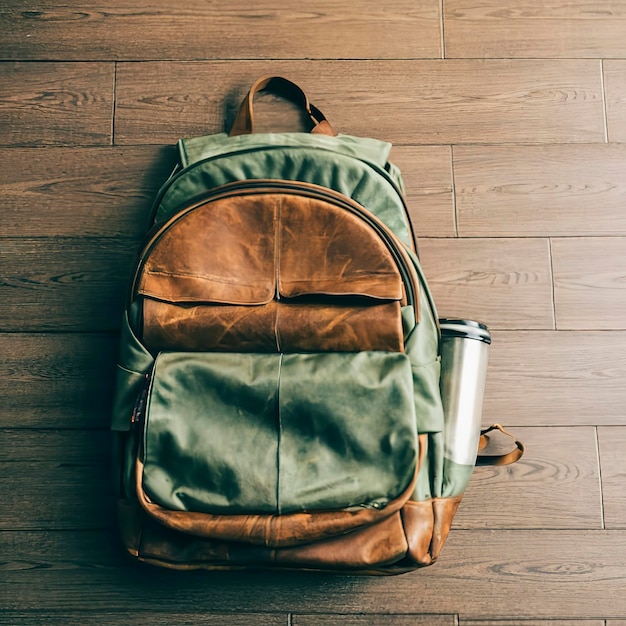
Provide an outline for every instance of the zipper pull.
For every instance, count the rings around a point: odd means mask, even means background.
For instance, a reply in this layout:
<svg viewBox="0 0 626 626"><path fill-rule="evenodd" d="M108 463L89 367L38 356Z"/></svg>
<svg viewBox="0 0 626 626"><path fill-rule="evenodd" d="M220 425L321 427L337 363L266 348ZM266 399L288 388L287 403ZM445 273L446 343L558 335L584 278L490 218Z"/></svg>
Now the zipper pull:
<svg viewBox="0 0 626 626"><path fill-rule="evenodd" d="M135 403L131 416L131 423L132 427L139 427L142 425L144 416L150 380L151 380L151 370L144 375L144 381L140 392Z"/></svg>

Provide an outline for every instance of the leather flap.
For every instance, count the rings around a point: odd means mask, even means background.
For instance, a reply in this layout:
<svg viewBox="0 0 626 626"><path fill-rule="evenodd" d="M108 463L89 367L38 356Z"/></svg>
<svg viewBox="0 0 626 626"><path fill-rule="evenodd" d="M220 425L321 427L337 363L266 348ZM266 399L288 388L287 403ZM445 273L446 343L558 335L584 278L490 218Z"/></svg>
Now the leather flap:
<svg viewBox="0 0 626 626"><path fill-rule="evenodd" d="M293 194L263 193L228 196L199 206L185 214L164 231L148 255L138 285L138 294L166 302L252 305L268 303L277 296L291 298L311 295L332 296L355 296L388 301L400 301L404 295L401 277L392 256L383 242L361 218L347 210L320 199Z"/></svg>
<svg viewBox="0 0 626 626"><path fill-rule="evenodd" d="M237 197L217 203L204 204L175 221L158 240L146 260L138 286L138 294L169 302L207 302L250 305L267 303L273 299L275 292L275 249L274 232L277 206L270 198Z"/></svg>
<svg viewBox="0 0 626 626"><path fill-rule="evenodd" d="M280 219L281 227L278 245L280 262L279 285L280 295L289 298L317 294L337 296L360 296L383 300L400 300L403 296L402 281L392 256L384 243L360 217L344 209L313 198L292 196L286 197L281 207Z"/></svg>

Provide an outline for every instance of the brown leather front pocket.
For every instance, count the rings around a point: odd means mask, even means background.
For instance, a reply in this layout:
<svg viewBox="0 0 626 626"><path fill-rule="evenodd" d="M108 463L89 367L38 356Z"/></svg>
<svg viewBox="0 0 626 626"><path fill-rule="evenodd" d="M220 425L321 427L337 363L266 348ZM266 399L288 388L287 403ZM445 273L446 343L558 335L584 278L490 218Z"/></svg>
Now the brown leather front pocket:
<svg viewBox="0 0 626 626"><path fill-rule="evenodd" d="M146 299L143 306L144 320L144 341L154 352L165 350L265 352L334 351L343 352L366 351L404 351L399 302L363 305L331 304L273 301L265 305L253 306L221 305L182 305Z"/></svg>
<svg viewBox="0 0 626 626"><path fill-rule="evenodd" d="M199 205L172 222L156 240L145 259L137 284L137 296L143 300L143 339L150 350L200 350L278 352L309 351L358 351L365 350L404 351L400 307L407 302L402 277L393 254L376 230L358 215L325 199L302 196L295 193L254 193L216 199Z"/></svg>

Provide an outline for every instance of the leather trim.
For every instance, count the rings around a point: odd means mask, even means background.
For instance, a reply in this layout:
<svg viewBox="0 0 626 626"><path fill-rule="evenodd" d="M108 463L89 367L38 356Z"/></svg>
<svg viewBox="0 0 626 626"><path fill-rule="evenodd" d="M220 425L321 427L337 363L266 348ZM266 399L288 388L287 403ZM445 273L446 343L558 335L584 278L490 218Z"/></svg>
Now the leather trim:
<svg viewBox="0 0 626 626"><path fill-rule="evenodd" d="M140 560L176 569L188 570L199 569L247 569L257 567L269 567L275 569L322 570L352 570L358 573L369 568L383 568L404 560L407 550L407 544L402 527L401 515L397 512L377 523L348 533L309 544L279 548L231 543L181 534L148 520L138 556Z"/></svg>
<svg viewBox="0 0 626 626"><path fill-rule="evenodd" d="M143 303L143 342L152 351L175 350L241 352L347 352L370 351L404 352L400 302L365 305L361 302L336 304L306 303L295 301L273 301L265 305L250 307L231 305L213 306L200 304L183 306L146 298Z"/></svg>
<svg viewBox="0 0 626 626"><path fill-rule="evenodd" d="M142 486L143 464L137 457L136 466L136 492L139 503L150 517L169 528L196 536L226 541L241 542L270 547L282 547L317 541L336 535L352 531L360 527L374 524L398 512L408 500L414 489L417 473L406 489L383 509L360 508L355 510L308 512L279 515L259 515L255 514L233 515L218 515L203 513L169 510L150 501Z"/></svg>
<svg viewBox="0 0 626 626"><path fill-rule="evenodd" d="M432 564L438 557L449 533L454 515L462 499L462 495L451 498L439 498L423 501L408 501L402 510L402 517L408 544L408 555L417 565L424 566Z"/></svg>

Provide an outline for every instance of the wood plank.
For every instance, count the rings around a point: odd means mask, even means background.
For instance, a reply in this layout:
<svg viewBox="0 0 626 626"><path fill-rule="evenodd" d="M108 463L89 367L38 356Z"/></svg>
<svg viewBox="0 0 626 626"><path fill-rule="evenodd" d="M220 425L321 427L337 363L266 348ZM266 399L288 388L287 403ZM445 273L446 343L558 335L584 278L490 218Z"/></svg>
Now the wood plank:
<svg viewBox="0 0 626 626"><path fill-rule="evenodd" d="M151 205L158 189L172 170L176 159L175 147L131 146L96 148L16 148L0 153L0 190L4 203L0 219L0 233L5 236L106 236L141 237L146 232ZM407 202L418 232L425 236L450 236L455 234L450 159L450 148L445 146L398 146L393 148L392 159L402 170L407 190Z"/></svg>
<svg viewBox="0 0 626 626"><path fill-rule="evenodd" d="M433 237L442 236L456 236L452 182L451 159L451 148L442 146L395 146L392 150L390 159L401 169L406 189L406 199L411 219L417 236Z"/></svg>
<svg viewBox="0 0 626 626"><path fill-rule="evenodd" d="M0 458L0 470L6 479L0 485L0 498L3 504L0 514L0 529L7 530L40 529L93 529L110 528L114 522L113 483L111 469L112 438L108 431L67 430L63 431L45 430L41 431L19 428L0 430L3 452Z"/></svg>
<svg viewBox="0 0 626 626"><path fill-rule="evenodd" d="M626 425L617 427L599 427L598 436L604 506L605 527L609 529L626 528L626 492L624 488L624 481L626 477Z"/></svg>
<svg viewBox="0 0 626 626"><path fill-rule="evenodd" d="M112 140L111 128L113 109L114 67L112 63L24 63L0 62L0 92L2 96L2 112L0 116L0 146L77 145L110 144Z"/></svg>
<svg viewBox="0 0 626 626"><path fill-rule="evenodd" d="M570 620L550 619L533 619L520 622L516 619L515 620L505 619L486 619L488 620L461 619L458 626L574 626ZM584 619L575 621L575 626L606 626L604 619Z"/></svg>
<svg viewBox="0 0 626 626"><path fill-rule="evenodd" d="M420 255L424 271L441 317L476 319L495 329L546 329L553 328L552 294L548 242L542 239L421 239L420 244Z"/></svg>
<svg viewBox="0 0 626 626"><path fill-rule="evenodd" d="M626 214L623 209L626 186L623 173L626 160L626 145L610 144L569 145L538 146L454 147L454 173L459 234L464 237L521 236L626 235Z"/></svg>
<svg viewBox="0 0 626 626"><path fill-rule="evenodd" d="M63 148L49 147L45 148L16 148L0 152L0 193L3 199L3 209L0 215L0 233L4 236L63 236L142 237L147 229L151 204L158 188L173 169L175 158L174 148L147 147L135 148L131 147Z"/></svg>
<svg viewBox="0 0 626 626"><path fill-rule="evenodd" d="M608 137L608 140L612 142L626 142L626 60L606 60L603 65Z"/></svg>
<svg viewBox="0 0 626 626"><path fill-rule="evenodd" d="M190 626L200 625L219 626L226 624L230 626L289 626L289 614L233 613L200 613L191 611L187 612L182 605L179 610L169 612L135 611L128 610L124 611L91 611L87 610L67 612L62 610L53 612L19 612L11 611L0 614L0 624L15 625L37 625L44 624L54 626L85 626L85 624L106 624L106 626L126 626L131 623L135 626L166 626L180 624Z"/></svg>
<svg viewBox="0 0 626 626"><path fill-rule="evenodd" d="M338 3L332 0L319 0L313 8L296 7L290 0L260 0L241 2L231 6L193 0L181 6L159 0L141 0L131 3L126 0L110 0L102 7L77 0L61 5L50 0L6 5L0 13L0 29L4 34L0 49L0 57L14 59L113 59L117 60L182 59L190 60L214 58L247 59L304 58L441 58L439 0L391 0L383 6L376 0L355 0L349 3Z"/></svg>
<svg viewBox="0 0 626 626"><path fill-rule="evenodd" d="M604 122L600 66L598 61L465 60L441 61L275 61L271 71L291 77L307 91L312 101L324 111L338 132L377 137L400 144L426 144L517 142L531 143L604 141ZM182 137L220 132L234 115L234 110L254 80L267 72L267 64L260 62L207 62L192 63L158 62L148 64L120 63L117 70L117 100L115 124L115 144L170 143Z"/></svg>
<svg viewBox="0 0 626 626"><path fill-rule="evenodd" d="M0 238L0 265L3 269L3 279L0 285L0 331L103 331L118 330L121 318L125 289L128 282L133 261L137 253L138 241L120 238L57 237L53 238Z"/></svg>
<svg viewBox="0 0 626 626"><path fill-rule="evenodd" d="M477 468L455 521L455 528L602 528L602 515L595 428L536 429L516 428L515 435L525 442L528 450L524 458L512 468ZM81 507L80 498L86 493L96 493L102 488L101 477L109 477L111 438L107 431L67 431L18 429L0 430L4 449L0 460L18 480L20 489L30 509L27 514L21 508L23 501L13 505L14 499L8 497L0 515L0 527L7 528L28 518L28 528L52 527L57 523L65 524L65 517L60 517L56 507L60 498L64 509L75 510ZM46 473L44 488L52 491L56 485L65 485L67 468L80 468L71 488L65 494L59 486L59 498L38 498L42 486L40 476L23 468L32 466ZM99 521L85 511L80 520L87 528L93 528ZM99 507L95 512L101 514Z"/></svg>
<svg viewBox="0 0 626 626"><path fill-rule="evenodd" d="M291 624L295 626L409 626L457 626L457 620L455 615L430 615L408 614L369 614L353 615L339 614L321 614L293 615Z"/></svg>
<svg viewBox="0 0 626 626"><path fill-rule="evenodd" d="M3 443L0 453L0 462L28 463L35 462L58 463L77 465L90 465L100 467L106 467L110 464L111 456L111 436L107 431L77 430L33 429L20 427L0 429L0 438Z"/></svg>
<svg viewBox="0 0 626 626"><path fill-rule="evenodd" d="M541 0L523 0L512 5L504 3L500 0L446 0L444 16L445 48L447 58L463 57L478 58L595 58L623 57L626 53L626 41L623 34L626 28L626 4L620 0L600 0L566 3Z"/></svg>
<svg viewBox="0 0 626 626"><path fill-rule="evenodd" d="M3 504L0 514L0 530L13 531L50 529L55 530L99 529L112 528L114 521L113 481L108 466L57 461L0 462L3 480L0 484L0 498Z"/></svg>
<svg viewBox="0 0 626 626"><path fill-rule="evenodd" d="M626 318L623 313L626 308L626 238L583 238L579 239L553 239L552 246L554 281L554 289L557 329L600 329L605 330L626 329Z"/></svg>
<svg viewBox="0 0 626 626"><path fill-rule="evenodd" d="M0 428L66 428L95 429L108 428L114 388L115 368L119 339L116 335L42 334L0 334L0 398Z"/></svg>
<svg viewBox="0 0 626 626"><path fill-rule="evenodd" d="M258 613L290 612L298 614L337 612L337 606L346 614L388 613L401 614L460 614L463 619L487 619L495 617L512 620L535 619L597 619L601 616L626 619L626 600L624 596L626 549L626 531L453 531L436 565L401 577L355 577L283 572L237 572L193 573L134 566L121 557L114 532L46 532L0 533L0 552L3 556L0 604L8 611L110 611L112 606L121 611L160 613L188 610L211 613ZM493 589L506 601L494 600Z"/></svg>
<svg viewBox="0 0 626 626"><path fill-rule="evenodd" d="M501 422L507 425L574 425L625 424L626 388L622 383L626 378L626 332L497 332L493 333L483 412L483 423Z"/></svg>
<svg viewBox="0 0 626 626"><path fill-rule="evenodd" d="M453 528L514 529L534 528L539 529L603 529L602 509L595 427L572 428L513 428L512 433L526 445L526 451L521 460L509 467L480 467L476 468L455 519ZM507 451L513 446L506 444Z"/></svg>

